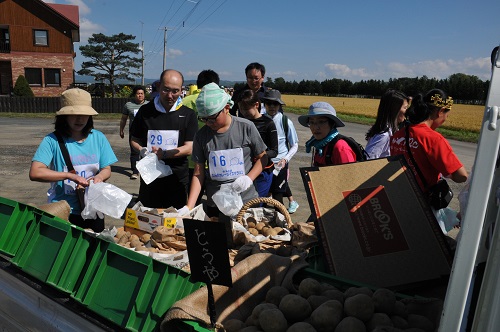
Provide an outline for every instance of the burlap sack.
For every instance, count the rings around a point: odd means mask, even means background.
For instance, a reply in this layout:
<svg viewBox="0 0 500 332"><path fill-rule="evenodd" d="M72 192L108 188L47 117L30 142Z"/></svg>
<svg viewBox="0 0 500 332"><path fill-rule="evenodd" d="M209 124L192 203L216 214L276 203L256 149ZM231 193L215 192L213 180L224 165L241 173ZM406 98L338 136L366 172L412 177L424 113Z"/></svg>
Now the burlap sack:
<svg viewBox="0 0 500 332"><path fill-rule="evenodd" d="M69 219L70 209L71 209L69 205L66 200L62 200L57 202L45 204L36 207L39 209L43 211L47 212L64 220L68 220Z"/></svg>
<svg viewBox="0 0 500 332"><path fill-rule="evenodd" d="M281 285L293 291L292 278L297 271L309 265L301 256L285 257L261 253L252 255L235 265L231 270L233 286L232 288L216 285L212 285L215 303L217 327L222 328L224 322L229 319L237 319L244 320L251 314L254 307L265 300L266 293L271 287ZM173 324L176 319L197 321L207 326L211 325L208 309L208 293L205 286L190 295L176 302L166 314L161 324L161 331L167 332L175 330Z"/></svg>

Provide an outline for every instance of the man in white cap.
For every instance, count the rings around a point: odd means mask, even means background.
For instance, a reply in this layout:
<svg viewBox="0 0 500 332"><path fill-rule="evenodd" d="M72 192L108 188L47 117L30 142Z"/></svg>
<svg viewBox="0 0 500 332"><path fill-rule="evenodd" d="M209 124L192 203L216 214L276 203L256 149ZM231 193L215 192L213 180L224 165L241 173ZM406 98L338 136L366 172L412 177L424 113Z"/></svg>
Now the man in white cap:
<svg viewBox="0 0 500 332"><path fill-rule="evenodd" d="M193 208L203 183L206 184L207 207L206 212L210 217L219 215L219 211L212 199L212 195L219 190L222 183L232 183L233 189L241 194L243 202L258 197L253 182L267 163L266 146L254 124L246 119L234 117L229 114L233 102L228 94L215 83L211 83L204 86L196 101L199 119L207 124L197 132L194 142L192 160L196 162L189 195L188 203L183 212ZM205 166L208 162L208 176L205 175Z"/></svg>
<svg viewBox="0 0 500 332"><path fill-rule="evenodd" d="M62 108L56 112L55 131L44 137L37 150L32 160L29 176L32 181L51 182L51 186L47 194L49 203L66 200L71 207L69 219L72 223L83 228L90 228L97 232L101 232L104 228L104 218L84 219L80 216L83 209L76 192L76 187L88 187L91 180L95 183L106 181L111 175L111 164L115 163L117 159L108 141L103 133L93 128L93 116L98 114L92 107L92 100L89 92L75 88L64 91L61 96L61 102ZM68 164L64 155L63 149L67 152Z"/></svg>
<svg viewBox="0 0 500 332"><path fill-rule="evenodd" d="M147 185L141 178L138 200L146 207L159 208L166 208L171 207L180 208L186 205L189 178L188 169L188 157L192 151L192 143L198 127L195 112L191 109L182 105L182 88L184 81L182 74L175 70L165 70L160 76L159 93L154 100L140 108L133 122L130 130L131 140L131 145L139 152L142 158L146 153L155 153L159 160L163 160L165 164L171 167L173 174L165 177L159 178Z"/></svg>

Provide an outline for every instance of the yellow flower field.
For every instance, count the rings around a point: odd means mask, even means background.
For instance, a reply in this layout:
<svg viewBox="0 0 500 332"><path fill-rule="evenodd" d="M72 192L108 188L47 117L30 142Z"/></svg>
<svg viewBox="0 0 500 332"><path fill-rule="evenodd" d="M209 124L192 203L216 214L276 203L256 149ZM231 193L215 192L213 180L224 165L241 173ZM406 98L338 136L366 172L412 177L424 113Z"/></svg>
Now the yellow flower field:
<svg viewBox="0 0 500 332"><path fill-rule="evenodd" d="M324 101L328 102L340 113L366 116L375 118L379 103L379 99L352 98L342 97L308 96L296 95L282 95L283 100L288 107L307 108L313 103L317 101ZM452 109L443 127L452 129L479 132L480 130L485 107L483 106L455 104Z"/></svg>

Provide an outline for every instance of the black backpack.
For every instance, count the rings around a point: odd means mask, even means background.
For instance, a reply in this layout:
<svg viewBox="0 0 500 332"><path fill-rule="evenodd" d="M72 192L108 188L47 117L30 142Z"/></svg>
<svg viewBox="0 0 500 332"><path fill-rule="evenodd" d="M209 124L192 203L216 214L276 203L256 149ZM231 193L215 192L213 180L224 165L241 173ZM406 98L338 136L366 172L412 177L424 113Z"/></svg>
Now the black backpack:
<svg viewBox="0 0 500 332"><path fill-rule="evenodd" d="M333 141L326 146L329 147L325 153L325 159L327 166L332 164L331 160L331 156L333 148L339 139L342 139L348 143L348 144L356 155L356 162L364 161L368 160L368 154L365 150L364 147L351 137L339 134L332 140Z"/></svg>

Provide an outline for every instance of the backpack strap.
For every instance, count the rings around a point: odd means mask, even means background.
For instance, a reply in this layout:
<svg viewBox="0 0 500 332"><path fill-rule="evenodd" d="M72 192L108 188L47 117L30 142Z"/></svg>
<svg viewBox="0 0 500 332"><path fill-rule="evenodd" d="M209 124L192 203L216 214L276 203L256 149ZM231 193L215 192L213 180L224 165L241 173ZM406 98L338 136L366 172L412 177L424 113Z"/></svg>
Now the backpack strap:
<svg viewBox="0 0 500 332"><path fill-rule="evenodd" d="M288 118L283 112L282 114L282 125L284 130L286 142L287 149L290 149L290 144L288 139L289 127L288 122Z"/></svg>
<svg viewBox="0 0 500 332"><path fill-rule="evenodd" d="M334 147L340 138L341 135L339 134L331 140L325 147L324 153L325 155L325 159L326 165L333 165L333 163L331 159L333 152Z"/></svg>
<svg viewBox="0 0 500 332"><path fill-rule="evenodd" d="M56 137L58 141L59 145L61 151L65 162L68 169L68 172L75 174L76 172L73 166L70 158L69 153L62 137L57 131L53 132Z"/></svg>

